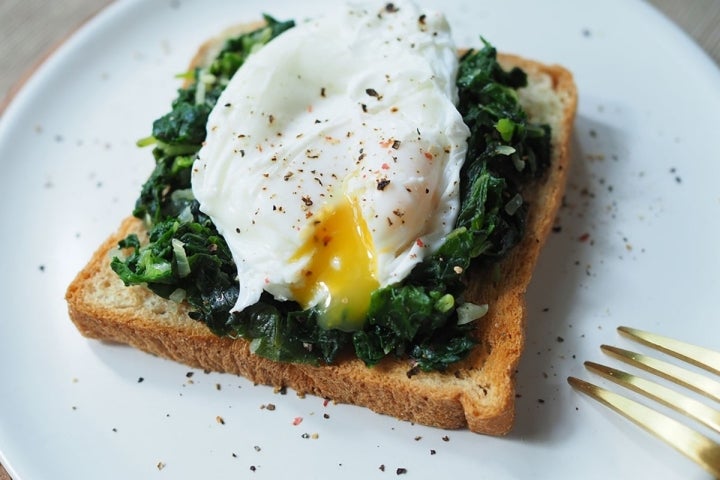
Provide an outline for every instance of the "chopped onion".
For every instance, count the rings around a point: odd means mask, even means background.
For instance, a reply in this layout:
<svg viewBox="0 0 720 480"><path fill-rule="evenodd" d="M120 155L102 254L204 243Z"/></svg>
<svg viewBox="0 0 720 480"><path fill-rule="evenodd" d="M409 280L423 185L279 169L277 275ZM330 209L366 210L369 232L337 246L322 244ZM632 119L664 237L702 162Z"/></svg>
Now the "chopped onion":
<svg viewBox="0 0 720 480"><path fill-rule="evenodd" d="M186 297L186 292L183 288L178 288L172 292L169 296L168 298L172 301L176 303L181 303Z"/></svg>
<svg viewBox="0 0 720 480"><path fill-rule="evenodd" d="M525 168L526 164L525 160L521 159L519 155L512 155L512 160L515 167L518 172L522 172Z"/></svg>
<svg viewBox="0 0 720 480"><path fill-rule="evenodd" d="M190 268L188 259L186 253L184 249L184 243L178 239L173 238L171 242L172 243L173 251L176 260L177 268L177 272L180 278L182 278L190 274Z"/></svg>
<svg viewBox="0 0 720 480"><path fill-rule="evenodd" d="M505 210L508 215L514 215L523 204L523 197L519 194L517 194L507 202L505 206Z"/></svg>
<svg viewBox="0 0 720 480"><path fill-rule="evenodd" d="M489 309L489 304L484 304L480 305L467 302L457 307L458 320L457 325L463 325L469 323L486 315Z"/></svg>
<svg viewBox="0 0 720 480"><path fill-rule="evenodd" d="M513 147L508 145L500 145L495 148L495 154L506 155L508 156L514 154L517 150Z"/></svg>

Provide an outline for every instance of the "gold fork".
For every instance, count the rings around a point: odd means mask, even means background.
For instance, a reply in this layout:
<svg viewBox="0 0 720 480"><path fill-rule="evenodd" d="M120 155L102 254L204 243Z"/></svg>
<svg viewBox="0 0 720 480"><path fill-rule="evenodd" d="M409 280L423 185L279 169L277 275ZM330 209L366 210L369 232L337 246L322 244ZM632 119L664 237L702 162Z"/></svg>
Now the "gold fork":
<svg viewBox="0 0 720 480"><path fill-rule="evenodd" d="M700 465L716 477L720 479L720 444L680 422L638 402L574 377L568 377L568 381L572 387L611 408L658 437ZM584 364L588 370L684 414L720 433L720 412L704 403L649 380L606 366L587 361ZM603 344L600 348L610 356L694 391L720 403L720 382L703 375L656 358ZM618 327L619 334L720 376L720 352L693 345L660 335L627 327Z"/></svg>

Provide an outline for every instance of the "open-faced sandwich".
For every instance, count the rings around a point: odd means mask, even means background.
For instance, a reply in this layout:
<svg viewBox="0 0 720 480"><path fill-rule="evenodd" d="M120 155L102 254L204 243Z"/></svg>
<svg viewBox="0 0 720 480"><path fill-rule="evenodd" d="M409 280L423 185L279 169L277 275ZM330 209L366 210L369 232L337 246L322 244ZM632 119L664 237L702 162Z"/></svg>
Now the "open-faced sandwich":
<svg viewBox="0 0 720 480"><path fill-rule="evenodd" d="M344 6L310 21L281 22L266 16L263 22L233 28L200 47L170 112L153 123L152 135L138 143L153 146L156 168L143 187L133 213L99 249L66 291L70 316L83 336L121 343L202 369L239 374L259 383L290 388L416 422L446 428L466 427L478 433L505 434L514 418L514 375L524 344L525 292L542 246L552 226L562 196L568 167L568 148L577 96L570 72L511 55L500 55L483 39L479 49L457 49L444 16L404 2Z"/></svg>

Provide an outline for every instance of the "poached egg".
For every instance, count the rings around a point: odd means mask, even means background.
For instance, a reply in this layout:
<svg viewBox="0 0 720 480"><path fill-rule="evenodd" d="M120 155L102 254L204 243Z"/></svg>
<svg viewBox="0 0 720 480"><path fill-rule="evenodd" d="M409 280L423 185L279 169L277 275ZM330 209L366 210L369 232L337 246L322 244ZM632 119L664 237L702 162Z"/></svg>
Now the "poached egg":
<svg viewBox="0 0 720 480"><path fill-rule="evenodd" d="M441 14L421 11L415 4L405 0L380 6L348 5L288 30L251 55L232 78L209 116L206 140L193 166L192 189L202 211L209 215L228 244L238 269L239 295L233 311L240 311L257 302L264 291L282 301L296 301L303 309L316 308L321 327L354 331L363 326L373 290L404 280L414 266L438 248L454 225L459 205L459 173L466 154L469 131L456 107L458 58L447 21Z"/></svg>

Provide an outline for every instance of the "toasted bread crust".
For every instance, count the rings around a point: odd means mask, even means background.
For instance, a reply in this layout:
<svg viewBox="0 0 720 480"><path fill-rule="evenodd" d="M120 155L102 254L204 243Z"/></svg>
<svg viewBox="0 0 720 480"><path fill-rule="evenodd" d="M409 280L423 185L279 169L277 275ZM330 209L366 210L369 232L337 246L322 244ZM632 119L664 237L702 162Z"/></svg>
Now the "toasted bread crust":
<svg viewBox="0 0 720 480"><path fill-rule="evenodd" d="M553 157L551 167L545 176L523 193L530 205L526 236L500 264L500 282L493 283L486 271L471 271L467 296L470 301L491 304L490 312L477 323L476 336L480 341L469 357L445 372L421 372L410 376L408 361L389 358L370 369L356 358L344 358L332 365L314 366L276 362L251 354L248 340L217 337L204 325L189 318L187 305L164 300L141 286L126 287L108 265L118 241L131 233L145 234L142 221L131 217L124 220L117 231L103 243L68 288L66 296L70 318L85 337L131 345L144 351L198 368L241 375L256 383L284 387L345 403L363 406L384 414L422 424L451 429L468 427L473 432L497 435L510 431L514 417L515 372L524 345L525 313L524 296L541 248L551 229L562 197L568 169L570 135L578 97L571 74L560 66L547 66L513 55L500 55L500 61L506 66L521 66L528 74L531 86L544 85L538 94L529 93L525 99L532 119L550 122L553 129ZM207 62L211 45L205 44L192 62L198 64ZM543 98L535 105L533 94Z"/></svg>

